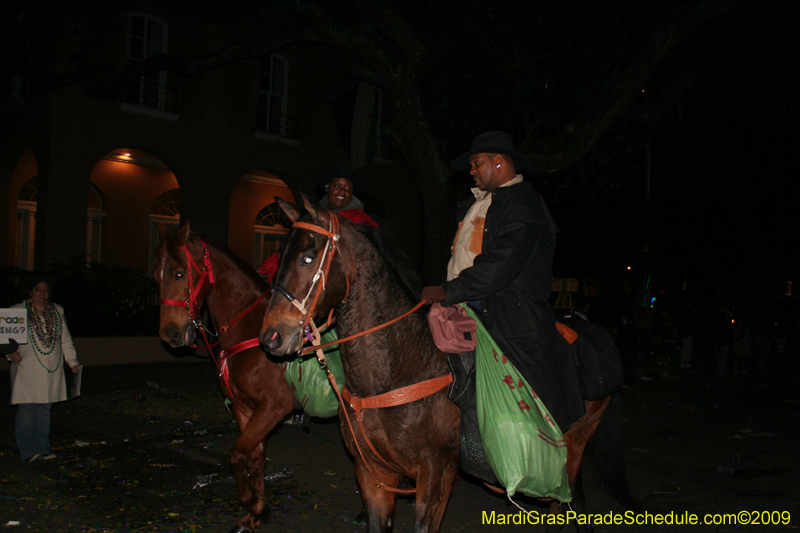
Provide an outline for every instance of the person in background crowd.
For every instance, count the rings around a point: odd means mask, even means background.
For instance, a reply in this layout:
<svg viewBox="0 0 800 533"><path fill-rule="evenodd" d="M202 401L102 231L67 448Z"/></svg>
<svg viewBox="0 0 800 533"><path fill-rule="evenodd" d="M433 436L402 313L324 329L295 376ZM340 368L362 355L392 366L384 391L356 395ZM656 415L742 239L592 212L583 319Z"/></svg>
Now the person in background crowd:
<svg viewBox="0 0 800 533"><path fill-rule="evenodd" d="M775 338L775 326L774 319L766 312L762 310L756 316L752 324L752 347L757 373L765 373L767 370L767 365Z"/></svg>
<svg viewBox="0 0 800 533"><path fill-rule="evenodd" d="M629 316L623 315L617 330L617 345L620 354L624 372L624 387L629 388L633 387L639 379L635 370L635 361L637 345L637 336L638 332L636 327Z"/></svg>
<svg viewBox="0 0 800 533"><path fill-rule="evenodd" d="M716 374L719 376L724 376L728 374L726 367L729 350L734 338L734 329L732 321L733 311L727 307L721 307L718 314L715 330L715 338L717 363Z"/></svg>
<svg viewBox="0 0 800 533"><path fill-rule="evenodd" d="M80 367L64 314L63 308L49 300L50 286L46 279L36 278L31 286L29 299L11 308L26 308L28 324L28 343L19 345L18 349L6 356L11 363L10 373L11 383L11 405L17 405L15 428L15 437L21 458L25 461L52 460L57 456L51 452L49 437L52 404L67 400L66 383L62 361L75 373Z"/></svg>
<svg viewBox="0 0 800 533"><path fill-rule="evenodd" d="M742 321L737 321L734 329L732 350L734 355L734 375L747 374L746 367L746 360L751 354L751 345L752 336L750 331Z"/></svg>

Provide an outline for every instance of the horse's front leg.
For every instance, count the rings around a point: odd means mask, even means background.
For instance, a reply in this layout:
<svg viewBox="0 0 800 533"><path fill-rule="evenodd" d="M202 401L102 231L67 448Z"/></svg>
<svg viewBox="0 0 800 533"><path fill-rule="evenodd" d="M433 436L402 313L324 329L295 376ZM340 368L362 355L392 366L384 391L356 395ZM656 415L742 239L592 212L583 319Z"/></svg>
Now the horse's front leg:
<svg viewBox="0 0 800 533"><path fill-rule="evenodd" d="M452 489L457 469L458 454L453 457L437 457L421 465L416 482L415 527L415 533L434 533L439 531Z"/></svg>
<svg viewBox="0 0 800 533"><path fill-rule="evenodd" d="M355 464L355 471L362 497L362 504L367 514L368 524L367 533L387 533L392 531L395 509L396 493L378 487L375 480L363 461L360 457L356 457ZM391 487L397 487L401 475L382 469L371 463L370 467L379 482Z"/></svg>
<svg viewBox="0 0 800 533"><path fill-rule="evenodd" d="M237 485L238 501L248 510L248 514L236 523L240 528L234 530L242 533L254 530L261 523L269 520L269 508L264 497L264 485L263 476L265 460L265 449L264 442L267 435L286 414L270 402L261 401L250 415L243 413L241 406L237 405L234 410L242 433L231 450L231 466Z"/></svg>
<svg viewBox="0 0 800 533"><path fill-rule="evenodd" d="M237 526L230 533L240 533L253 532L260 522L256 514L251 511L249 504L253 498L254 492L248 477L248 470L251 453L256 449L255 445L248 446L253 437L246 432L253 413L245 413L240 405L234 404L234 414L241 433L230 453L230 463L237 487L237 498L240 504L248 510L248 514L237 522Z"/></svg>

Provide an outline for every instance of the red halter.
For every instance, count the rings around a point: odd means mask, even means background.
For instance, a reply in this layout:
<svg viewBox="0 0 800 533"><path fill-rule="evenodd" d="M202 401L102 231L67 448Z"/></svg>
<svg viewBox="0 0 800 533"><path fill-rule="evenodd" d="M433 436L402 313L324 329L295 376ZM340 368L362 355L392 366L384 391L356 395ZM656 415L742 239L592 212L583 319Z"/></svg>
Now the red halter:
<svg viewBox="0 0 800 533"><path fill-rule="evenodd" d="M209 246L201 239L199 239L203 249L203 262L204 266L200 268L188 249L188 245L184 245L178 248L186 253L187 261L187 267L189 278L189 295L187 301L183 301L167 299L163 299L159 302L163 305L182 307L186 308L189 312L190 318L195 325L201 329L205 329L200 321L199 308L197 297L203 285L207 280L210 285L215 284L215 280ZM267 296L268 292L265 292L252 304L230 322L217 330L217 335L223 333L258 305ZM199 275L199 282L196 288L193 285L193 278L192 273L193 269L197 271Z"/></svg>
<svg viewBox="0 0 800 533"><path fill-rule="evenodd" d="M257 338L249 339L238 343L220 352L218 358L214 356L213 347L219 343L211 344L206 336L207 331L200 319L197 297L203 285L206 281L212 286L215 282L210 250L207 244L203 240L199 239L203 249L203 267L200 268L190 252L187 243L178 248L184 251L187 259L187 268L189 279L189 293L187 301L183 301L167 299L161 299L161 305L183 307L188 310L190 319L200 331L204 339L208 351L227 387L231 397L238 403L238 407L244 411L245 405L236 396L230 386L230 381L227 363L228 358L244 350L258 346L259 342ZM229 323L219 328L216 335L209 333L215 337L223 333L257 306L266 297L269 292L265 292L252 304ZM199 278L198 286L194 287L192 274L193 270L197 271Z"/></svg>
<svg viewBox="0 0 800 533"><path fill-rule="evenodd" d="M183 301L167 299L162 299L160 304L187 308L189 312L189 317L196 326L199 324L199 312L197 296L206 280L210 285L214 285L214 277L210 251L206 243L201 239L199 239L203 249L203 259L204 265L202 270L197 264L190 252L187 243L178 248L184 251L187 259L187 268L189 280L189 293L187 301ZM196 288L194 287L192 273L195 269L199 275L199 282Z"/></svg>

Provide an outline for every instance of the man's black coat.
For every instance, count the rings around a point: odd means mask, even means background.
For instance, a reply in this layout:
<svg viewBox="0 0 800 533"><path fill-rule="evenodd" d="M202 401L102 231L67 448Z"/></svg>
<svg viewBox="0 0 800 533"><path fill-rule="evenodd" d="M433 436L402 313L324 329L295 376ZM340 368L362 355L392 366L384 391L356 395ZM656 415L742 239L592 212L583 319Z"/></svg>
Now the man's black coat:
<svg viewBox="0 0 800 533"><path fill-rule="evenodd" d="M563 432L585 412L577 370L569 351L569 346L557 330L552 309L548 301L552 284L552 263L558 229L541 195L525 182L505 187L498 187L492 191L492 202L487 212L481 253L475 258L473 266L462 271L458 277L443 284L447 297L442 306L479 300L483 322L495 341L544 402ZM459 221L463 218L472 202L467 200L459 206Z"/></svg>

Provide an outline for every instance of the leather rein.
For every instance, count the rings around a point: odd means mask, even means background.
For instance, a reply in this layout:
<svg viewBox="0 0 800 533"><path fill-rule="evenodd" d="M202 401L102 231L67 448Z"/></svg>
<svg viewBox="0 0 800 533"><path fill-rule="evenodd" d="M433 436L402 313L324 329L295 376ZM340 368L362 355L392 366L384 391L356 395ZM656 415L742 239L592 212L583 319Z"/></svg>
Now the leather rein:
<svg viewBox="0 0 800 533"><path fill-rule="evenodd" d="M293 226L320 234L327 238L322 260L305 297L301 303L290 292L280 285L273 284L272 289L280 293L302 313L300 336L305 336L313 345L299 351L298 356L316 352L317 359L325 371L341 406L346 413L345 400L355 414L362 435L372 452L378 459L391 468L395 468L379 454L369 438L363 426L363 410L398 406L420 400L437 392L453 382L452 374L430 379L374 396L363 398L351 393L345 386L340 390L333 374L328 367L323 348L349 341L388 326L412 314L425 304L425 300L421 301L409 311L387 322L353 335L320 346L320 333L313 319L313 313L320 295L325 289L329 270L340 240L338 217L329 211L331 221L328 231L316 225L303 222L294 222ZM365 458L357 439L349 416L345 416L346 420L355 445L366 468L375 482L376 487L392 492L406 494L417 493L415 488L405 489L389 486L378 480ZM310 309L306 310L305 306L312 292L321 279L322 287L315 293ZM350 283L346 270L343 265L346 284L345 299L349 295ZM333 310L332 308L328 320L329 325Z"/></svg>
<svg viewBox="0 0 800 533"><path fill-rule="evenodd" d="M228 389L231 397L238 403L240 408L246 407L242 401L238 399L231 389L229 373L227 362L228 358L250 348L258 347L260 343L258 337L242 341L226 349L221 350L216 358L212 349L220 343L218 342L210 343L206 334L217 337L224 333L256 307L265 299L269 292L265 292L252 304L227 324L218 329L216 334L211 332L203 325L199 314L198 295L205 282L212 286L215 281L210 249L203 239L199 239L203 252L203 267L199 266L192 255L187 243L179 247L186 255L189 289L188 299L184 301L168 299L160 299L162 305L182 307L188 310L190 319L194 325L201 333L205 342L205 347L208 351ZM193 282L193 271L197 271L198 277L197 287ZM193 344L192 348L203 348Z"/></svg>

